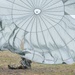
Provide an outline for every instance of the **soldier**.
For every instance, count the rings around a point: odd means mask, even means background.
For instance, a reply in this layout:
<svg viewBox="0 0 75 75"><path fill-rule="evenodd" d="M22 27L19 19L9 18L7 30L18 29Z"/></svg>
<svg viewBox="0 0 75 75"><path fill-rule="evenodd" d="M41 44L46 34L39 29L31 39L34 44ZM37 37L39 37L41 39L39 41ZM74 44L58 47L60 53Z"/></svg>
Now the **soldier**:
<svg viewBox="0 0 75 75"><path fill-rule="evenodd" d="M31 65L32 61L24 58L20 58L22 59L20 63L22 64L18 66L11 65L13 66L9 65L8 64L8 68L11 69L27 69L31 68Z"/></svg>

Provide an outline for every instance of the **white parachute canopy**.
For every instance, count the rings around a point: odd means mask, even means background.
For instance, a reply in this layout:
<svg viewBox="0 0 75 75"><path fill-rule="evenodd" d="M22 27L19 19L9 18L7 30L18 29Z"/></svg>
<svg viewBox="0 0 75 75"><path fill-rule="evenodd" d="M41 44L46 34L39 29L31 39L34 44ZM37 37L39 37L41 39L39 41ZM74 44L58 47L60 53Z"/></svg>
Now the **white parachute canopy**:
<svg viewBox="0 0 75 75"><path fill-rule="evenodd" d="M0 0L0 50L7 50L7 49L11 51L12 52L17 53L21 55L21 57L23 57L32 61L39 62L37 63L50 64L62 64L64 62L68 64L71 64L75 62L75 19L70 16L71 15L75 15L75 0ZM21 43L23 46L23 48L21 48Z"/></svg>

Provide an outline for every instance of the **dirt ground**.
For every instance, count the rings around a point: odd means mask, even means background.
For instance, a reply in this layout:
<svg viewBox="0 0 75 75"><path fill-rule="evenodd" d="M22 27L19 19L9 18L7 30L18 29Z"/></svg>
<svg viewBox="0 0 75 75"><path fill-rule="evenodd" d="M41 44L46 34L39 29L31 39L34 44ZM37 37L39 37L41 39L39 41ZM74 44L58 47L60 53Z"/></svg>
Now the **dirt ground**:
<svg viewBox="0 0 75 75"><path fill-rule="evenodd" d="M8 65L11 64L15 64L19 65L20 63L18 62L22 59L19 58L21 57L17 55L9 52L7 51L5 52L0 52L0 75L75 75L75 64L69 65L63 64L65 65L48 65L38 64L33 62L32 65L31 69L25 69L27 70L23 69L13 70L8 69Z"/></svg>

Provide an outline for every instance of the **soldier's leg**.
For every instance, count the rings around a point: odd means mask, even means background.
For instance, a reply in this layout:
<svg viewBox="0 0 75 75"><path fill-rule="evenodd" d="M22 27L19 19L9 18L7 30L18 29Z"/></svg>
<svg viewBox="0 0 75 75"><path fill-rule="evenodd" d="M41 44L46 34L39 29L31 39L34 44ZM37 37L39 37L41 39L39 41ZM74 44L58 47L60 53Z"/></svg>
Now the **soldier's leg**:
<svg viewBox="0 0 75 75"><path fill-rule="evenodd" d="M21 65L25 68L31 68L31 65L32 61L24 58L22 58L21 63Z"/></svg>

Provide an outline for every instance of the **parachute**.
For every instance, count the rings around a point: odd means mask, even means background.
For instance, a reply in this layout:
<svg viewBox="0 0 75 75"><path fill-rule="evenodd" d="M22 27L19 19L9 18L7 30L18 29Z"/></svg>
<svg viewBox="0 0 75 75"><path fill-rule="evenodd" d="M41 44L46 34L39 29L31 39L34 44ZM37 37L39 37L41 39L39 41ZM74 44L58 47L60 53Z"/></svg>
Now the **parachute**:
<svg viewBox="0 0 75 75"><path fill-rule="evenodd" d="M75 15L75 0L0 0L0 51L3 51L8 49L10 51L18 54L22 57L30 60L36 62L44 64L62 64L64 62L68 64L71 64L75 62L75 19L70 15ZM24 47L22 48L21 49L21 44L23 40Z"/></svg>

